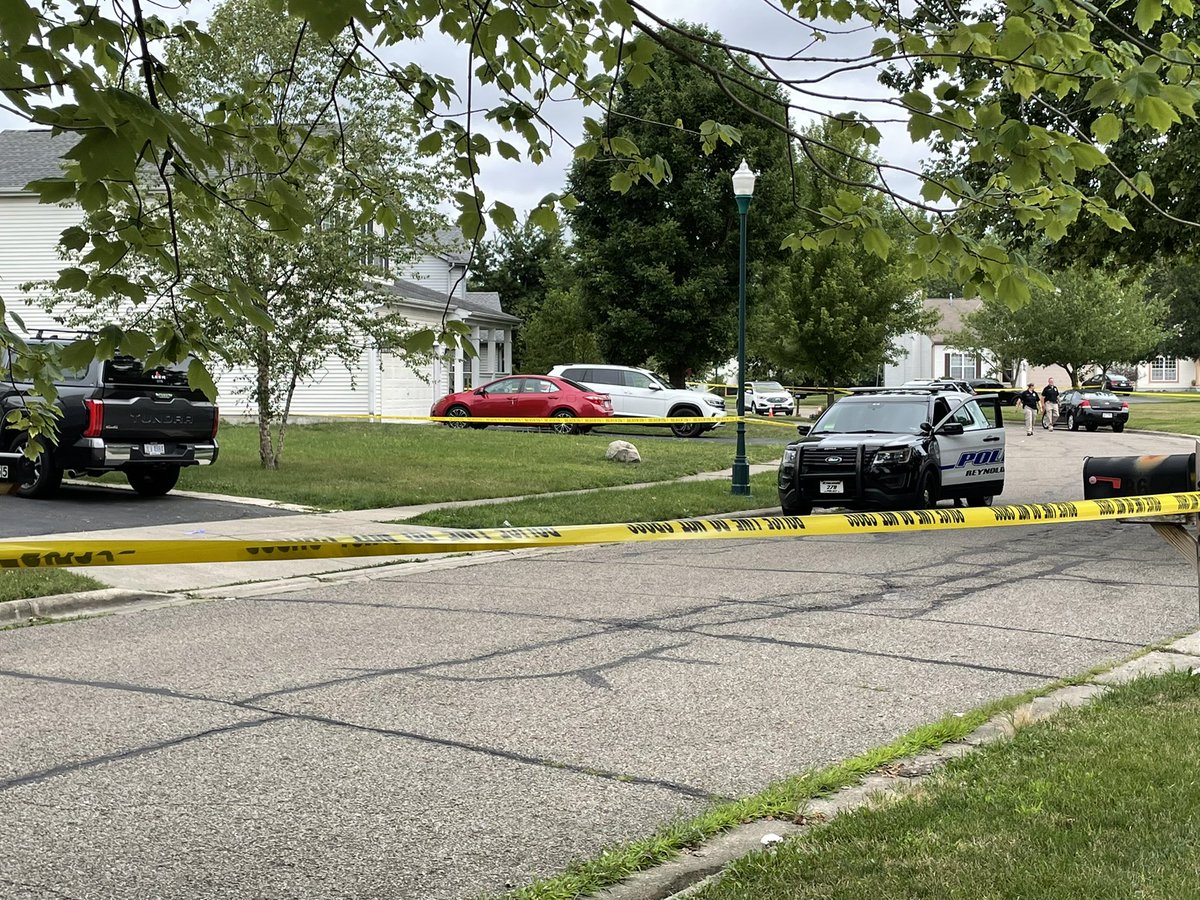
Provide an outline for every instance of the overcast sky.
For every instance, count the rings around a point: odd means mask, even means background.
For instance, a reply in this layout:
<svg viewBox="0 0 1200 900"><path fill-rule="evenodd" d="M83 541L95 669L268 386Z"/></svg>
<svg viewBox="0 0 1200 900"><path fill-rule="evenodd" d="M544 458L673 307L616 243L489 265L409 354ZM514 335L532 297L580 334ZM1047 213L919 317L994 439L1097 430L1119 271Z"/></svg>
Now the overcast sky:
<svg viewBox="0 0 1200 900"><path fill-rule="evenodd" d="M664 18L702 23L721 34L733 44L773 53L792 54L808 44L808 31L788 18L769 0L648 0L648 6ZM547 193L561 191L572 156L572 148L557 140L551 159L539 166L532 163L505 161L494 158L482 160L480 185L490 200L503 200L523 214ZM429 41L404 47L405 61L418 61L424 68L460 79L467 66L466 51L436 34ZM923 149L912 146L902 126L880 126L884 139L879 152L889 163L918 170ZM826 93L843 97L864 98L884 96L884 90L876 83L873 71L868 70L822 85ZM879 34L861 30L833 36L814 51L827 57L851 55L864 52ZM548 115L563 135L573 143L580 139L583 110L576 102L551 104ZM855 109L870 116L880 111L868 104L829 100L820 102L821 108L834 112ZM205 19L212 7L210 0L191 2L186 13L188 18ZM0 109L0 128L25 128L27 123ZM892 185L906 193L914 193L914 179L899 176ZM176 2L166 0L160 5L163 15ZM804 69L799 64L784 72L790 76Z"/></svg>

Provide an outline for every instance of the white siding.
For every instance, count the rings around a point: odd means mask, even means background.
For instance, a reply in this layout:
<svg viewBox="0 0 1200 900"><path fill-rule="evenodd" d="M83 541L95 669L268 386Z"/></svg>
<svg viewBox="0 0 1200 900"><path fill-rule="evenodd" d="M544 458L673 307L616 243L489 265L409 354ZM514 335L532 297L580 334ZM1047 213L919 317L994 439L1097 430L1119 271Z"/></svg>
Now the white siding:
<svg viewBox="0 0 1200 900"><path fill-rule="evenodd" d="M420 376L402 358L365 352L352 374L342 362L330 359L313 381L297 388L291 413L299 418L339 414L397 416L426 416L432 403L452 390L453 352L446 355L437 384L432 381L432 367L424 365ZM56 252L61 231L81 221L78 208L40 204L30 195L0 196L0 293L8 309L21 316L29 330L56 326L54 318L43 310L34 297L27 297L18 286L29 281L52 280L66 264ZM215 373L223 416L253 415L252 405L242 389L254 375L247 369ZM439 257L428 253L400 277L444 293L463 270ZM479 349L484 365L467 358L461 363L468 383L473 368L478 367L477 385L498 375L491 370L497 355L493 344L486 342ZM441 313L396 304L413 326L440 325ZM503 336L505 368L511 359L511 329L486 325L491 341ZM461 309L458 316L471 321L473 315ZM458 297L465 295L465 278L458 288Z"/></svg>
<svg viewBox="0 0 1200 900"><path fill-rule="evenodd" d="M36 294L28 295L19 287L26 282L54 279L60 269L67 265L59 256L57 250L60 235L63 230L80 222L81 216L76 208L41 204L33 196L0 196L0 294L8 310L21 316L30 331L56 325L54 318L41 308Z"/></svg>

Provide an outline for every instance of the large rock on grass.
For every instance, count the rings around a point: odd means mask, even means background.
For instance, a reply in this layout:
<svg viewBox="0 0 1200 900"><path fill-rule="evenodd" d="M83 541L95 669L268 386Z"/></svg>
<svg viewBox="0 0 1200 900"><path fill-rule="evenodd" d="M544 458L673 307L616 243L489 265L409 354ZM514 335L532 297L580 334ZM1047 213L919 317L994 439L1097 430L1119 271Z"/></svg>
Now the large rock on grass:
<svg viewBox="0 0 1200 900"><path fill-rule="evenodd" d="M632 443L621 440L617 440L610 443L606 451L606 459L624 463L640 463L641 459L640 455L636 447Z"/></svg>

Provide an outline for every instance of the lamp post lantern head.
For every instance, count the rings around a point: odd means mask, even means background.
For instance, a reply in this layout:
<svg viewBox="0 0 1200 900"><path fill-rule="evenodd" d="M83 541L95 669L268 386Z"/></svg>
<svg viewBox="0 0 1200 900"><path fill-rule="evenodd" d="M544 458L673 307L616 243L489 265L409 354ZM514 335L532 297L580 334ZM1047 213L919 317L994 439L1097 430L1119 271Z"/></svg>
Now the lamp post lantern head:
<svg viewBox="0 0 1200 900"><path fill-rule="evenodd" d="M732 175L733 189L735 197L748 197L752 196L754 190L756 175L748 166L746 160L744 159L736 172Z"/></svg>

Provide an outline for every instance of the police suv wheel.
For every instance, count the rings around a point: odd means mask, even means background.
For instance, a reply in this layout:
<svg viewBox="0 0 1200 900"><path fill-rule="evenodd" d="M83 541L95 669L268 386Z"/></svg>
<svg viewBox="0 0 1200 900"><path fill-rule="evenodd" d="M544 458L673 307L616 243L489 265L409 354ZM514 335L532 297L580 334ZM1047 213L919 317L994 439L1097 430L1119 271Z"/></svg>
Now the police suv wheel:
<svg viewBox="0 0 1200 900"><path fill-rule="evenodd" d="M30 477L15 490L16 495L26 498L40 498L49 497L57 491L63 478L63 470L55 466L49 452L43 451L32 463ZM29 438L23 434L12 442L10 450L15 453L23 453Z"/></svg>

